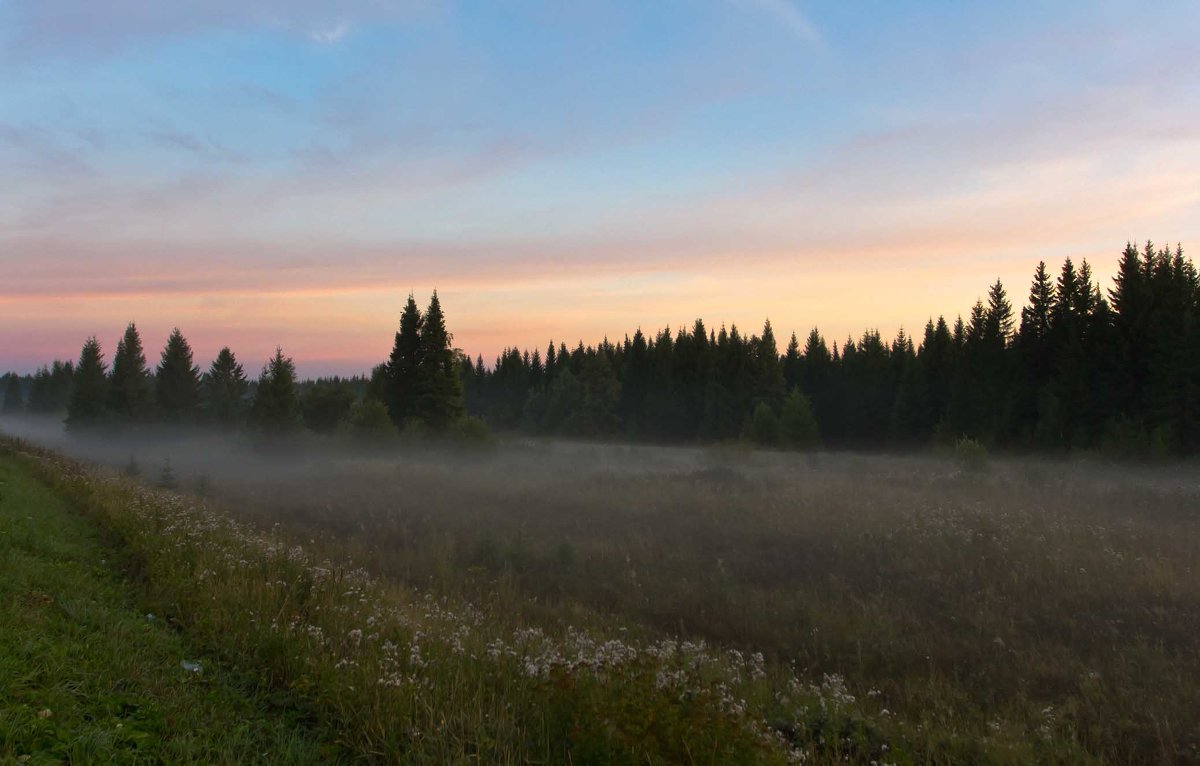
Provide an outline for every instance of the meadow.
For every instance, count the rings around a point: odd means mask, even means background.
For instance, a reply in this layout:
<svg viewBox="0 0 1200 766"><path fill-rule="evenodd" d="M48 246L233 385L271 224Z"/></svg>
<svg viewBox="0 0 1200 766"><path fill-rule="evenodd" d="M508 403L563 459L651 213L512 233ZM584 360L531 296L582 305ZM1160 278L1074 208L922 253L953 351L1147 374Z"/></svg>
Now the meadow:
<svg viewBox="0 0 1200 766"><path fill-rule="evenodd" d="M1200 484L1192 464L1118 465L1080 459L1000 459L968 463L952 457L774 453L733 448L664 448L526 441L467 451L407 448L366 455L319 445L284 453L179 439L154 443L75 443L73 450L110 466L98 475L24 444L25 459L121 538L139 558L145 599L221 663L255 673L263 688L287 690L349 754L432 762L1188 763L1200 760L1200 516Z"/></svg>

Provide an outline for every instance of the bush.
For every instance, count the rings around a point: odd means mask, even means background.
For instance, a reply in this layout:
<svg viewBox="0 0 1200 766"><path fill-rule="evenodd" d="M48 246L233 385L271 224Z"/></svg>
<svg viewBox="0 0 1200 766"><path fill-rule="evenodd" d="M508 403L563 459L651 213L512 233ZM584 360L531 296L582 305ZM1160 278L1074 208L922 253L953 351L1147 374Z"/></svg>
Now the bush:
<svg viewBox="0 0 1200 766"><path fill-rule="evenodd" d="M963 436L955 443L954 452L955 458L963 470L971 472L980 472L986 470L988 466L988 450L982 443L975 439Z"/></svg>
<svg viewBox="0 0 1200 766"><path fill-rule="evenodd" d="M359 443L377 444L393 439L397 436L397 430L392 422L386 405L374 397L352 403L346 419L342 421L342 431L352 440Z"/></svg>
<svg viewBox="0 0 1200 766"><path fill-rule="evenodd" d="M761 402L755 407L748 426L748 437L756 444L764 446L777 446L780 440L780 423L768 404Z"/></svg>
<svg viewBox="0 0 1200 766"><path fill-rule="evenodd" d="M820 446L820 434L809 400L799 389L794 389L784 402L780 417L780 426L782 438L786 445L795 449L812 449Z"/></svg>
<svg viewBox="0 0 1200 766"><path fill-rule="evenodd" d="M178 482L169 459L164 459L156 484L159 488L166 489L174 489L178 487Z"/></svg>
<svg viewBox="0 0 1200 766"><path fill-rule="evenodd" d="M453 423L450 429L450 437L455 441L472 445L487 445L493 442L492 434L486 422L481 418L474 416L464 416Z"/></svg>

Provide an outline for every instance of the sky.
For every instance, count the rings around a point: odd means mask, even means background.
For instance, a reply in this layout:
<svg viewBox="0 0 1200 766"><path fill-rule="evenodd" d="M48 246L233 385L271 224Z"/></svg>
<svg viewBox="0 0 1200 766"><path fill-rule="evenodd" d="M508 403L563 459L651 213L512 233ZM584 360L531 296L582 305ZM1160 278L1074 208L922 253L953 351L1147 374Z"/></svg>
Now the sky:
<svg viewBox="0 0 1200 766"><path fill-rule="evenodd" d="M109 356L128 321L137 322L152 362L175 325L189 338L203 366L226 344L255 372L279 344L305 375L360 374L385 358L409 292L423 305L436 287L457 347L490 361L507 345L544 348L549 340L586 343L703 320L757 333L768 317L779 336L818 327L831 342L866 330L919 332L930 316L964 314L998 277L1020 306L1036 262L1089 259L1105 287L1126 240L1200 244L1200 2L1027 2L783 0L458 0L0 0L0 369L27 372L55 358L75 358L85 337L97 335Z"/></svg>

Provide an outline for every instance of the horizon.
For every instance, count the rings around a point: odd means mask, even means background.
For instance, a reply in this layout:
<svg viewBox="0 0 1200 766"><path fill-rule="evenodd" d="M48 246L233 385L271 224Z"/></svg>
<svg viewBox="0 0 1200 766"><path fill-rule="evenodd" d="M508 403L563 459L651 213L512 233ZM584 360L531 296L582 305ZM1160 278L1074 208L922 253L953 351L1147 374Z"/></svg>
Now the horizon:
<svg viewBox="0 0 1200 766"><path fill-rule="evenodd" d="M108 10L80 0L9 0L0 7L0 167L12 192L0 198L0 370L27 373L55 359L75 359L86 336L96 335L109 359L127 322L137 323L151 363L172 327L180 326L202 363L228 344L250 374L280 345L305 377L364 374L387 356L405 297L439 291L456 347L490 365L503 348L596 342L703 321L758 334L769 317L781 345L817 326L830 344L872 329L918 335L929 317L964 315L998 277L1019 308L1037 261L1088 260L1105 291L1125 242L1194 243L1200 233L1200 64L1192 54L1200 5L1075 2L1015 8L979 3L843 4L779 0L460 7L438 2L283 3L279 1L186 3L171 11L133 1Z"/></svg>

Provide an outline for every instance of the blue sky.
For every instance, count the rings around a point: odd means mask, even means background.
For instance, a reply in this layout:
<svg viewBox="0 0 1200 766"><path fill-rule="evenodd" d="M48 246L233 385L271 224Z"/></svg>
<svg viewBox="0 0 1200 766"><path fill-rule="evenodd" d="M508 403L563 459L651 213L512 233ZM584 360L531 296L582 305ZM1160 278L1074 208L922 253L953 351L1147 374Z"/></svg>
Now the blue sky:
<svg viewBox="0 0 1200 766"><path fill-rule="evenodd" d="M382 358L403 297L439 287L460 347L490 357L505 345L618 336L633 328L686 324L696 316L756 329L766 316L787 332L818 325L831 337L920 326L930 314L962 312L999 276L1019 300L1035 261L1090 257L1105 278L1126 238L1195 242L1200 214L1200 4L1193 2L867 3L736 0L637 2L142 1L0 0L0 269L0 367L24 369L53 356L72 356L86 334L115 338L130 318L145 326L150 345L178 323L205 355L227 342L257 358L282 342L308 372L357 371Z"/></svg>

